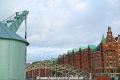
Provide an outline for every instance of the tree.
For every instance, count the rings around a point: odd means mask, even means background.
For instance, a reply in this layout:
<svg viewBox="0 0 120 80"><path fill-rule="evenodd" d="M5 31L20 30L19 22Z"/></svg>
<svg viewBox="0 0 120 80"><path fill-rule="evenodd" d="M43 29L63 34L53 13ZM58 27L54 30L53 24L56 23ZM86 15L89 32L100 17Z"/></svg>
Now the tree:
<svg viewBox="0 0 120 80"><path fill-rule="evenodd" d="M117 71L117 73L120 73L120 66L118 66ZM118 80L120 80L120 74L117 74L118 78Z"/></svg>

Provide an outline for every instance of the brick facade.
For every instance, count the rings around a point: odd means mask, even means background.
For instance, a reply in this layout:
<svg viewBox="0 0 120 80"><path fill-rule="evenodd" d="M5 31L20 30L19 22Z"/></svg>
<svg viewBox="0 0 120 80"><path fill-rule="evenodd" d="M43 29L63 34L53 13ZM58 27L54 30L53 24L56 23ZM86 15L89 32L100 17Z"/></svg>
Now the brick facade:
<svg viewBox="0 0 120 80"><path fill-rule="evenodd" d="M78 51L74 51L74 49L70 52L69 50L67 54L66 53L67 57L68 58L66 58L68 62L69 63L64 63L72 66L73 66L77 68L84 69L92 69L92 72L95 77L96 72L97 73L115 73L117 70L117 66L120 66L120 35L117 36L119 37L113 37L111 29L111 27L108 27L108 30L106 38L105 39L103 34L101 41L99 45L93 48L93 45L88 45L88 47L83 49L81 48L80 47ZM59 58L61 57L58 58L58 63L61 64L62 64L61 60L62 61L64 62L62 58L63 57Z"/></svg>
<svg viewBox="0 0 120 80"><path fill-rule="evenodd" d="M68 50L67 54L59 55L58 58L58 64L70 65L76 67L74 68L86 69L90 69L92 70L91 74L92 72L93 77L95 77L97 73L115 73L117 71L117 67L120 66L120 35L117 36L119 37L113 37L111 29L111 27L108 27L108 30L106 38L105 39L103 34L101 41L98 46L93 45L89 45L86 47L82 47L75 49L75 48L71 50ZM44 77L45 75L45 70L41 70L40 75L42 77ZM49 70L46 72L46 76L51 76L50 75L50 71ZM34 78L36 74L37 76L38 70L37 70L35 71L34 72ZM31 71L29 75L32 76L32 71ZM28 75L28 71L27 73L27 77L29 77Z"/></svg>

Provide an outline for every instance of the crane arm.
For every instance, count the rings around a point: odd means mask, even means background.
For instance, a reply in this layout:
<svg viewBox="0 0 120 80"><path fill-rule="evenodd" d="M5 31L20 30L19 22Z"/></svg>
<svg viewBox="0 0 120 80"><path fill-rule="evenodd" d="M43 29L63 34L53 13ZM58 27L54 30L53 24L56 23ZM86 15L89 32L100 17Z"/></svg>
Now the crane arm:
<svg viewBox="0 0 120 80"><path fill-rule="evenodd" d="M9 28L10 29L14 32L18 32L17 31L23 21L24 20L25 20L29 12L27 11L23 11L22 14L19 14L19 12L16 12L16 16L14 17L15 21L13 23ZM8 22L9 22L9 21L8 20Z"/></svg>
<svg viewBox="0 0 120 80"><path fill-rule="evenodd" d="M2 22L8 27L10 27L8 28L14 32L18 32L17 31L23 21L26 19L29 12L30 11L26 11L26 10L21 13L17 12L16 12L15 16L8 19Z"/></svg>

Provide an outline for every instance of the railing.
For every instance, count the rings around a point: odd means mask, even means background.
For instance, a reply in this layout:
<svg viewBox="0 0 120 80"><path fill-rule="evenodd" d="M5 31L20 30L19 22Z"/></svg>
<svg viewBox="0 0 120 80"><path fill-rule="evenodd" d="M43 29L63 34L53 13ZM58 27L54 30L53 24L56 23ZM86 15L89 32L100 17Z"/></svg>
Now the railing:
<svg viewBox="0 0 120 80"><path fill-rule="evenodd" d="M77 80L77 79L81 80L83 80L81 79L86 80L86 77L89 76L91 78L90 72L92 71L89 69L84 70L86 69L82 70L84 69L73 68L75 67L68 65L54 64L47 62L42 62L39 64L32 64L31 66L27 67L26 72L27 70L28 75L30 71L31 77L27 78L28 80L37 79L39 80L39 78L37 78L38 75L39 77L41 73L40 74L40 70L45 69L45 74L44 72L45 76L43 78L48 78L45 80L51 80L49 79L53 80L53 79L55 78L51 76L55 76L51 73L53 71L55 71L56 76L56 80L58 78L60 80L62 77L65 78L61 80L65 80L64 79L67 80L69 79L70 80ZM46 70L47 70L51 71L50 74L51 77L46 76ZM38 71L36 75L35 74L36 78L32 76L34 76L34 70L36 70L37 68ZM58 76L58 72L59 73L63 75L59 77ZM74 77L76 79L72 79L73 77L70 76L76 76ZM41 80L42 80L42 78L41 76L40 79ZM87 80L89 80L88 77ZM52 79L50 78L52 78L54 78ZM80 77L81 76L83 77Z"/></svg>
<svg viewBox="0 0 120 80"><path fill-rule="evenodd" d="M76 77L42 77L38 79L25 79L28 80L95 80L93 79L87 79L89 78L83 79L83 77L78 77L80 78Z"/></svg>

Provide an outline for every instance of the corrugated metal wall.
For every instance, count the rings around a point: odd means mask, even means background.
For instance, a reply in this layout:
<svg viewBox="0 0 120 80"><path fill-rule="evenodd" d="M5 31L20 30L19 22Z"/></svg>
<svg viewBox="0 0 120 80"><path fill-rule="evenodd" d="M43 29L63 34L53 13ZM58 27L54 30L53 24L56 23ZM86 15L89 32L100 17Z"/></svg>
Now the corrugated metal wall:
<svg viewBox="0 0 120 80"><path fill-rule="evenodd" d="M25 80L26 78L26 70L25 72L26 68L26 43L21 41L9 39L1 39L0 37L0 80Z"/></svg>

